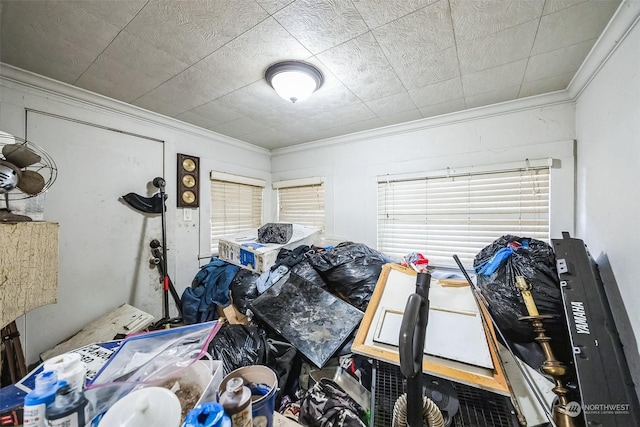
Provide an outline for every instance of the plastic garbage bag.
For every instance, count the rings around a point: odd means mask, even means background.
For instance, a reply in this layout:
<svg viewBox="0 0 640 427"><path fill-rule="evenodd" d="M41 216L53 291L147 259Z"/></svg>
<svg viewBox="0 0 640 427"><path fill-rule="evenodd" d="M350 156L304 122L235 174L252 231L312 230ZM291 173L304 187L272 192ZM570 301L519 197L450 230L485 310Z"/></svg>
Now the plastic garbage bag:
<svg viewBox="0 0 640 427"><path fill-rule="evenodd" d="M209 345L209 352L214 359L222 361L224 376L239 368L252 365L261 365L268 366L277 374L279 391L277 396L278 400L282 393L288 390L289 375L295 370L294 362L298 353L294 346L283 340L267 337L267 331L256 325L239 325L225 324L214 338ZM294 372L294 376L298 374Z"/></svg>
<svg viewBox="0 0 640 427"><path fill-rule="evenodd" d="M529 314L523 301L521 292L516 286L516 276L523 276L530 286L534 301L540 314L549 314L557 317L544 323L548 335L552 340L552 346L557 357L566 363L571 360L571 353L568 329L565 318L562 298L553 249L546 243L536 239L505 235L483 249L475 256L474 267L477 273L477 284L488 305L489 312L506 339L521 344L532 343L536 335L530 322L518 319ZM523 358L527 363L534 355Z"/></svg>
<svg viewBox="0 0 640 427"><path fill-rule="evenodd" d="M325 288L327 287L327 284L322 277L318 271L314 269L308 259L306 259L290 268L290 272L307 281L318 287Z"/></svg>
<svg viewBox="0 0 640 427"><path fill-rule="evenodd" d="M302 399L300 405L299 422L303 425L313 427L366 427L367 415L362 407L337 384L334 381L327 378L321 378L307 393Z"/></svg>
<svg viewBox="0 0 640 427"><path fill-rule="evenodd" d="M253 365L260 365L265 364L267 357L267 341L266 332L262 329L256 326L250 325L239 325L225 324L214 338L209 345L209 352L215 360L221 360L223 364L223 371L225 375L238 368Z"/></svg>
<svg viewBox="0 0 640 427"><path fill-rule="evenodd" d="M125 339L117 350L97 374L92 382L86 387L85 396L90 402L87 418L91 419L104 413L123 396L140 386L154 385L175 377L202 357L208 357L206 350L211 341L220 328L220 323L214 321L135 335Z"/></svg>
<svg viewBox="0 0 640 427"><path fill-rule="evenodd" d="M344 242L331 249L326 251L312 254L308 256L309 263L318 271L326 283L329 290L346 298L352 305L365 312L383 265L392 261L389 257L363 244L350 242Z"/></svg>
<svg viewBox="0 0 640 427"><path fill-rule="evenodd" d="M241 313L246 315L246 312L249 307L249 303L259 296L259 293L257 287L257 282L260 277L260 273L255 273L247 269L241 268L234 277L229 287L233 302L234 305Z"/></svg>

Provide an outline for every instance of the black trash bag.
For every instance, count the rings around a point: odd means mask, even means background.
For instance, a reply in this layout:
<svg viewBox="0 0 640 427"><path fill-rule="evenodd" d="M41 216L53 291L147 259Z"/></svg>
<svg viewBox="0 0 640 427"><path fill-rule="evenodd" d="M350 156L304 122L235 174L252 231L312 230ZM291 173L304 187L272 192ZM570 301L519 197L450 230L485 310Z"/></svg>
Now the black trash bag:
<svg viewBox="0 0 640 427"><path fill-rule="evenodd" d="M224 375L227 375L234 370L245 366L256 365L263 365L269 367L275 372L278 379L278 392L275 400L280 401L282 395L288 391L288 382L291 375L298 376L294 364L298 351L288 342L275 338L268 338L266 330L256 325L240 325L224 324L209 344L208 351L215 360L222 360Z"/></svg>
<svg viewBox="0 0 640 427"><path fill-rule="evenodd" d="M365 312L383 265L392 261L389 257L363 244L350 242L343 242L332 249L307 256L310 264L316 269L327 284L327 289L347 299L352 305Z"/></svg>
<svg viewBox="0 0 640 427"><path fill-rule="evenodd" d="M324 251L324 248L313 246L301 245L292 250L284 248L280 249L275 264L272 269L272 270L283 264L288 267L290 272L319 287L325 288L326 284L321 275L313 267L309 262L308 257L312 254L319 252Z"/></svg>
<svg viewBox="0 0 640 427"><path fill-rule="evenodd" d="M551 337L556 357L567 364L572 360L570 343L557 271L555 255L552 248L545 242L530 238L523 238L511 235L504 235L480 251L474 259L474 268L477 273L477 284L488 305L488 309L497 326L508 341L521 344L532 343L536 335L530 322L518 320L521 317L529 315L521 295L521 291L516 287L516 276L523 276L527 283L531 285L531 293L540 314L556 315L555 318L544 322L547 335ZM539 362L539 356L531 354L523 357L526 362L534 366ZM488 275L479 272L483 267L499 265L493 272L489 268ZM526 346L535 353L538 346ZM530 363L535 357L538 361ZM502 259L500 263L495 260Z"/></svg>
<svg viewBox="0 0 640 427"><path fill-rule="evenodd" d="M294 370L294 362L298 353L295 347L286 341L270 338L267 339L268 348L266 365L276 372L278 379L279 395L287 394L290 392L289 388L291 387L289 380L290 375L298 376L295 368Z"/></svg>
<svg viewBox="0 0 640 427"><path fill-rule="evenodd" d="M208 351L214 360L222 360L224 376L228 374L232 371L241 367L253 365L264 365L267 359L268 346L266 332L262 329L256 326L241 325L233 324L224 324L217 333L209 344Z"/></svg>
<svg viewBox="0 0 640 427"><path fill-rule="evenodd" d="M246 311L249 307L249 303L259 296L256 283L260 275L242 267L234 277L229 287L232 297L234 306L242 313L246 315Z"/></svg>
<svg viewBox="0 0 640 427"><path fill-rule="evenodd" d="M297 264L290 269L291 273L314 285L324 289L327 287L327 284L322 277L318 271L314 269L309 260L305 259L305 260Z"/></svg>
<svg viewBox="0 0 640 427"><path fill-rule="evenodd" d="M271 269L271 270L275 270L278 266L283 265L290 268L296 265L304 260L307 253L312 250L312 247L305 245L301 245L293 249L281 248L279 251L275 262Z"/></svg>
<svg viewBox="0 0 640 427"><path fill-rule="evenodd" d="M321 378L307 393L302 399L300 404L299 423L305 426L312 427L365 427L366 414L363 408L337 384L333 381L327 378Z"/></svg>

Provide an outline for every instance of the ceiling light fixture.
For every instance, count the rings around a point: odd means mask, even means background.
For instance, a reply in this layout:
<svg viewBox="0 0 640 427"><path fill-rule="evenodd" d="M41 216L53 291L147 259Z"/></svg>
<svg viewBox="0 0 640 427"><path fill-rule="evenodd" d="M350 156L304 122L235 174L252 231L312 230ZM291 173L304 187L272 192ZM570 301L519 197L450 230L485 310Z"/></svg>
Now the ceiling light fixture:
<svg viewBox="0 0 640 427"><path fill-rule="evenodd" d="M297 61L284 61L272 65L265 71L265 79L282 98L293 103L305 100L307 98L323 84L324 79L321 71L309 64Z"/></svg>

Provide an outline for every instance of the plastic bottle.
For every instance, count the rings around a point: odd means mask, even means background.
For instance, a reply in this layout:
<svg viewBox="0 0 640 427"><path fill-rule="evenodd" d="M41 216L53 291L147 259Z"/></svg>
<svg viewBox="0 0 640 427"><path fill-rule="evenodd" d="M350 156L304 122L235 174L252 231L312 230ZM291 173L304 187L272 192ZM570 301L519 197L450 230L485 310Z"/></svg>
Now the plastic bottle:
<svg viewBox="0 0 640 427"><path fill-rule="evenodd" d="M48 406L46 410L46 417L49 427L85 427L85 412L89 401L85 397L83 392L73 387L65 381L61 381L60 386L56 392L54 403Z"/></svg>
<svg viewBox="0 0 640 427"><path fill-rule="evenodd" d="M235 377L228 380L226 384L225 392L220 397L220 401L225 411L231 419L232 427L252 427L252 421L251 392L249 388L243 385L244 383L243 379L239 377Z"/></svg>
<svg viewBox="0 0 640 427"><path fill-rule="evenodd" d="M24 427L46 427L45 413L46 407L54 402L58 382L56 373L53 371L44 371L36 376L35 383L35 388L25 396L24 404L23 421Z"/></svg>
<svg viewBox="0 0 640 427"><path fill-rule="evenodd" d="M49 359L44 362L44 369L56 371L57 375L59 381L65 380L69 385L81 391L84 387L86 376L86 365L82 361L81 354L70 352L59 355L53 358Z"/></svg>
<svg viewBox="0 0 640 427"><path fill-rule="evenodd" d="M209 402L198 405L187 414L184 422L183 427L232 427L231 419L225 414L223 406L216 402Z"/></svg>

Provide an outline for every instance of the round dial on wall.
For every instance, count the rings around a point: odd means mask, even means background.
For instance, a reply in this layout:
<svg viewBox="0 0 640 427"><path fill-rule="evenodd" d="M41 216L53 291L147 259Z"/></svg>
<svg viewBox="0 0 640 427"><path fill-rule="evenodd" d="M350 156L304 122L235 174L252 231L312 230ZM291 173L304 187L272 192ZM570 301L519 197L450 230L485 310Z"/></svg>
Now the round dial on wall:
<svg viewBox="0 0 640 427"><path fill-rule="evenodd" d="M189 205L193 204L196 200L196 198L195 194L191 191L187 190L189 191L184 191L182 194L182 198L183 202Z"/></svg>
<svg viewBox="0 0 640 427"><path fill-rule="evenodd" d="M193 175L186 175L182 177L182 182L185 187L192 188L195 186L196 182L196 180Z"/></svg>
<svg viewBox="0 0 640 427"><path fill-rule="evenodd" d="M193 172L196 168L196 164L194 160L191 158L185 158L182 162L182 167L185 171L189 172Z"/></svg>

